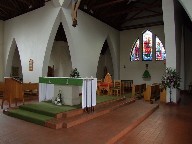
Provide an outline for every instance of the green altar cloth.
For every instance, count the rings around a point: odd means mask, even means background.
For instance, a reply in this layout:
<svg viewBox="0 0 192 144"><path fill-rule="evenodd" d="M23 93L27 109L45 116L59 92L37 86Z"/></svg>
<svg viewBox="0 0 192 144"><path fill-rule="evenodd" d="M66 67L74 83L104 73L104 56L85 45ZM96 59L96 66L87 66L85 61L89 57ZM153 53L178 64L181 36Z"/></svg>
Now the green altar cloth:
<svg viewBox="0 0 192 144"><path fill-rule="evenodd" d="M52 77L39 77L39 83L53 84L58 85L69 85L78 86L82 86L83 82L83 79L79 78L69 78L65 77L67 78L63 77L54 77L56 78Z"/></svg>

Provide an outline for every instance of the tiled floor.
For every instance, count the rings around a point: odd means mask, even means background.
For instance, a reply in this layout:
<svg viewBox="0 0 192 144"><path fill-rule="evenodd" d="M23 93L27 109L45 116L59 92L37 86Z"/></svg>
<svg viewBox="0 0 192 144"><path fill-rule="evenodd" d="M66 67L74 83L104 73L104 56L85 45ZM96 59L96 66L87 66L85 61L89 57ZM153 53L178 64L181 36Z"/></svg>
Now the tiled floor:
<svg viewBox="0 0 192 144"><path fill-rule="evenodd" d="M143 113L145 109L150 107L152 105L148 104L146 105L141 99L133 104L118 109L111 113L101 117L95 119L83 124L67 129L54 130L40 126L7 116L0 112L0 144L59 144L57 143L74 144L79 143L86 144L92 144L94 143L99 144L106 143L106 138L111 135L118 132L120 128L125 126L125 125L133 120L135 116ZM154 144L192 144L192 97L190 98L185 96L185 100L183 96L180 106L177 106L160 104L160 107L150 116L143 122L133 130L124 137L117 142L117 144L149 144L147 143ZM127 120L128 116L132 115L128 122Z"/></svg>
<svg viewBox="0 0 192 144"><path fill-rule="evenodd" d="M192 96L184 96L181 98L181 102L179 106L161 104L158 110L152 114L152 115L141 124L128 134L116 143L119 144L125 144L123 143L130 144L192 144Z"/></svg>

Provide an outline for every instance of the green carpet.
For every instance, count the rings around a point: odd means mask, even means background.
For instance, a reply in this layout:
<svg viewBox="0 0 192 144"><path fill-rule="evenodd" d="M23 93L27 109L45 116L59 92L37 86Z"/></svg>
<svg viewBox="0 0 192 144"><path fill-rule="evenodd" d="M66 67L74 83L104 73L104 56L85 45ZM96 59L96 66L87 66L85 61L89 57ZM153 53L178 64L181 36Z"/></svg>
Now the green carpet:
<svg viewBox="0 0 192 144"><path fill-rule="evenodd" d="M75 106L68 106L64 105L62 106L58 106L49 102L39 102L41 103L29 104L28 104L20 106L20 110L21 109L28 111L34 112L45 115L53 117L57 114L59 113L68 111L73 110L81 107L79 105Z"/></svg>
<svg viewBox="0 0 192 144"><path fill-rule="evenodd" d="M17 118L30 122L40 125L45 125L45 122L52 119L53 117L48 116L32 112L23 110L21 109L15 109L17 110L13 110L9 111L8 115L13 117Z"/></svg>
<svg viewBox="0 0 192 144"><path fill-rule="evenodd" d="M112 95L113 96L103 95L97 96L96 99L97 104L100 103L113 100L119 99L125 97L126 98L130 98L132 94L130 93L126 93L128 94L124 94L120 96L116 96Z"/></svg>
<svg viewBox="0 0 192 144"><path fill-rule="evenodd" d="M58 106L54 104L50 101L46 101L48 102L43 102L31 104L28 104L20 106L19 109L9 111L8 115L30 122L41 125L44 125L46 121L47 121L53 118L56 114L72 110L81 108L81 104L74 106L68 106L66 105ZM119 99L124 97L127 98L131 97L131 93L126 94L121 96L109 96L107 95L97 96L96 99L97 104L100 103L113 100Z"/></svg>

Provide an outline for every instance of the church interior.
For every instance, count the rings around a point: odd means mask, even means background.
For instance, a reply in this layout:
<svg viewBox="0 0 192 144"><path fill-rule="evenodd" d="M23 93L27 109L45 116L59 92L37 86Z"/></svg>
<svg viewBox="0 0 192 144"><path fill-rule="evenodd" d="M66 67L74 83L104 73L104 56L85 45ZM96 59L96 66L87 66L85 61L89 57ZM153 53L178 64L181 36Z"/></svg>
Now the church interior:
<svg viewBox="0 0 192 144"><path fill-rule="evenodd" d="M192 115L191 111L192 105L192 71L191 58L192 52L191 48L192 36L192 0L104 0L100 1L92 0L1 0L0 5L0 104L0 144L25 143L45 143L49 144L56 143L80 143L84 144L113 143L119 144L126 143L136 144L149 143L161 144L172 143L184 144L191 143L192 130Z"/></svg>

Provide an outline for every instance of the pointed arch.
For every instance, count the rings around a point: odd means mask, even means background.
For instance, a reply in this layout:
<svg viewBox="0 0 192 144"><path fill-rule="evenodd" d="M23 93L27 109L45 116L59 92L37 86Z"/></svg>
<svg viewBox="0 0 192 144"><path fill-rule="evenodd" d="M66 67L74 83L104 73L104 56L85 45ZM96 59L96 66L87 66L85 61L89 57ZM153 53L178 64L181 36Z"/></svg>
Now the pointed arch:
<svg viewBox="0 0 192 144"><path fill-rule="evenodd" d="M140 47L139 38L137 38L134 43L131 50L130 55L130 61L139 61L140 59Z"/></svg>
<svg viewBox="0 0 192 144"><path fill-rule="evenodd" d="M109 34L106 39L108 43L110 52L111 54L112 61L114 74L113 78L115 79L119 79L119 66L118 68L119 64L119 59L117 51L116 52L110 36Z"/></svg>
<svg viewBox="0 0 192 144"><path fill-rule="evenodd" d="M147 31L144 31L142 35L143 39L143 46L142 57L143 61L152 61L152 42L153 44L152 36L152 32L149 30L145 30Z"/></svg>
<svg viewBox="0 0 192 144"><path fill-rule="evenodd" d="M61 8L57 16L51 31L49 39L47 45L45 54L43 64L42 72L42 76L46 76L47 74L47 67L48 67L51 54L51 52L55 38L56 34L60 24L61 23L64 29L66 36L69 48L69 52L70 50L70 48L72 44L71 39L71 35L69 31L69 27L66 20L65 16L62 11L62 10ZM72 56L70 51L71 60L72 60Z"/></svg>
<svg viewBox="0 0 192 144"><path fill-rule="evenodd" d="M111 73L109 74L113 76L114 74L114 72L112 58L111 54L107 40L105 40L101 50L98 62L96 76L99 79L103 79L107 73Z"/></svg>
<svg viewBox="0 0 192 144"><path fill-rule="evenodd" d="M10 48L8 56L6 63L5 72L5 77L9 77L11 72L13 58L16 47L17 46L15 38L13 38Z"/></svg>
<svg viewBox="0 0 192 144"><path fill-rule="evenodd" d="M156 58L155 59L159 61L167 59L166 58L166 52L164 47L160 39L156 36L155 37L156 48L155 46L156 54Z"/></svg>

